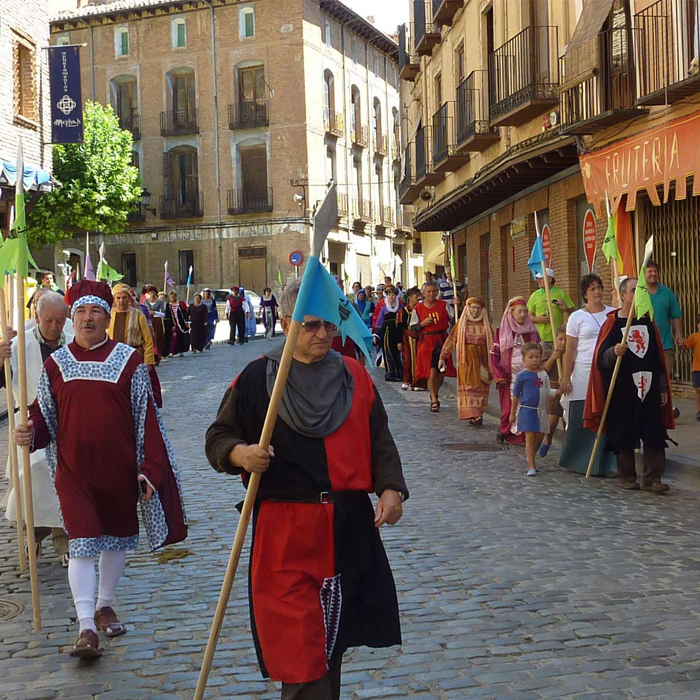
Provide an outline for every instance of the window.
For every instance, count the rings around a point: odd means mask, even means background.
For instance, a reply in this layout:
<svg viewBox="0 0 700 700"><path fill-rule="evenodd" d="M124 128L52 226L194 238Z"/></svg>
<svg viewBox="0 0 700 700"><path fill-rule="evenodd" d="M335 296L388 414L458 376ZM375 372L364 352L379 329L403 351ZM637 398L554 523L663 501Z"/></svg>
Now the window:
<svg viewBox="0 0 700 700"><path fill-rule="evenodd" d="M70 45L70 34L66 32L57 35L54 45L59 46L65 46Z"/></svg>
<svg viewBox="0 0 700 700"><path fill-rule="evenodd" d="M355 172L355 180L357 192L357 198L362 200L363 196L363 189L362 166L362 162L361 157L355 157L353 161L353 168Z"/></svg>
<svg viewBox="0 0 700 700"><path fill-rule="evenodd" d="M15 115L34 122L38 121L37 78L36 73L36 47L15 35L14 52L14 107Z"/></svg>
<svg viewBox="0 0 700 700"><path fill-rule="evenodd" d="M399 111L395 106L392 110L392 122L393 134L395 142L395 146L399 148L400 142L400 122Z"/></svg>
<svg viewBox="0 0 700 700"><path fill-rule="evenodd" d="M178 252L179 264L179 285L187 285L190 267L194 267L194 254L192 250L181 250ZM191 282L194 284L194 269Z"/></svg>
<svg viewBox="0 0 700 700"><path fill-rule="evenodd" d="M115 30L115 53L117 57L129 55L129 32L127 27L117 27Z"/></svg>
<svg viewBox="0 0 700 700"><path fill-rule="evenodd" d="M324 16L324 21L323 38L324 42L327 47L332 47L332 27L331 22L329 17Z"/></svg>
<svg viewBox="0 0 700 700"><path fill-rule="evenodd" d="M186 22L185 18L179 17L171 20L172 44L172 48L181 48L186 47Z"/></svg>
<svg viewBox="0 0 700 700"><path fill-rule="evenodd" d="M136 168L140 170L140 155L138 151L133 151L132 149L131 156L131 165Z"/></svg>
<svg viewBox="0 0 700 700"><path fill-rule="evenodd" d="M334 76L330 70L326 70L324 73L324 104L326 119L330 118L330 114L335 111L334 96Z"/></svg>
<svg viewBox="0 0 700 700"><path fill-rule="evenodd" d="M353 62L358 63L359 59L359 43L356 37L352 37L351 46L351 55Z"/></svg>
<svg viewBox="0 0 700 700"><path fill-rule="evenodd" d="M354 84L351 89L351 100L352 104L351 119L351 127L354 134L359 135L359 131L362 122L361 117L361 100L359 90Z"/></svg>
<svg viewBox="0 0 700 700"><path fill-rule="evenodd" d="M383 170L381 165L376 165L375 172L377 180L377 191L378 195L377 199L379 219L381 220L383 214L384 200L384 191Z"/></svg>
<svg viewBox="0 0 700 700"><path fill-rule="evenodd" d="M264 66L245 67L238 69L238 84L239 102L253 102L265 99L265 89Z"/></svg>
<svg viewBox="0 0 700 700"><path fill-rule="evenodd" d="M198 156L196 148L182 146L174 149L165 154L165 191L169 206L174 210L186 208L191 204L197 204L199 200L198 167Z"/></svg>
<svg viewBox="0 0 700 700"><path fill-rule="evenodd" d="M193 73L179 73L171 76L172 96L172 108L175 113L175 119L185 121L189 114L194 114L195 106L195 81Z"/></svg>
<svg viewBox="0 0 700 700"><path fill-rule="evenodd" d="M135 118L137 113L138 100L137 91L137 80L132 76L122 76L112 81L113 101L114 110L119 122L120 128L128 130L132 130L138 125Z"/></svg>
<svg viewBox="0 0 700 700"><path fill-rule="evenodd" d="M435 108L436 110L440 108L442 104L442 89L441 76L439 73L434 80L434 88Z"/></svg>
<svg viewBox="0 0 700 700"><path fill-rule="evenodd" d="M137 287L136 253L122 253L122 266L123 282L131 287Z"/></svg>
<svg viewBox="0 0 700 700"><path fill-rule="evenodd" d="M455 60L454 71L456 79L456 86L462 83L464 79L465 75L464 50L464 44L460 43L455 52Z"/></svg>
<svg viewBox="0 0 700 700"><path fill-rule="evenodd" d="M253 7L248 6L246 7L241 7L239 11L239 34L241 39L255 37L255 16Z"/></svg>
<svg viewBox="0 0 700 700"><path fill-rule="evenodd" d="M336 154L335 147L329 145L326 149L326 180L331 180L336 181Z"/></svg>
<svg viewBox="0 0 700 700"><path fill-rule="evenodd" d="M241 179L241 187L244 205L254 210L265 211L264 205L268 200L267 163L267 150L265 145L240 147Z"/></svg>
<svg viewBox="0 0 700 700"><path fill-rule="evenodd" d="M373 117L374 122L373 126L375 134L375 144L380 145L381 138L382 134L382 123L381 104L378 98L375 98L374 102Z"/></svg>

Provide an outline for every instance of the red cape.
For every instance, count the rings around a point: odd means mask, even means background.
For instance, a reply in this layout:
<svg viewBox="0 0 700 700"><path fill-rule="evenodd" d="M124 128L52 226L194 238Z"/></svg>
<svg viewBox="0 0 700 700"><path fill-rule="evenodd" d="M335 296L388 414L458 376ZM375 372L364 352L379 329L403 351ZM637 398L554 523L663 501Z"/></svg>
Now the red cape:
<svg viewBox="0 0 700 700"><path fill-rule="evenodd" d="M617 314L620 309L616 309L607 315L607 318L600 331L593 357L584 411L584 427L595 432L598 430L604 408L607 395L604 386L603 378L598 366L597 360L600 347L614 327ZM660 354L669 389L667 405L661 407L661 416L664 427L668 430L675 429L670 382L666 365L662 342L656 324L652 323L656 336L657 346L660 350Z"/></svg>

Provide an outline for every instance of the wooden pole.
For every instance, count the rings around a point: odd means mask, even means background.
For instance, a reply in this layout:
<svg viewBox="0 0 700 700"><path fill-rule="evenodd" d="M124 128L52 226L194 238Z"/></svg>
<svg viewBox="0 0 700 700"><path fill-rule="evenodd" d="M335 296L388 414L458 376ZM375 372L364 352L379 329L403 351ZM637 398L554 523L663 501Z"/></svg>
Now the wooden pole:
<svg viewBox="0 0 700 700"><path fill-rule="evenodd" d="M605 424L612 396L621 364L622 356L618 356L615 365L599 426L586 473L586 479L590 478L591 476L601 437ZM627 341L631 323L635 314L635 308L633 303L624 329L622 343L623 347L627 347ZM594 363L596 359L594 356Z"/></svg>
<svg viewBox="0 0 700 700"><path fill-rule="evenodd" d="M243 506L220 594L195 691L194 700L203 700L213 659L224 618L247 531L252 514L261 478L261 473L253 473L250 477ZM287 381L288 375L301 326L300 322L292 321L283 352L269 404L259 444L262 449L268 449L277 417L279 406Z"/></svg>
<svg viewBox="0 0 700 700"><path fill-rule="evenodd" d="M32 600L34 629L38 631L42 627L36 555L36 543L34 529L33 501L32 482L29 446L22 446L24 516L25 516L29 557L29 568ZM28 409L26 375L26 355L24 309L24 280L18 271L17 276L16 305L18 321L17 325L18 373L19 397L19 423L25 426L28 421Z"/></svg>
<svg viewBox="0 0 700 700"><path fill-rule="evenodd" d="M9 438L8 443L10 456L10 482L14 492L15 511L17 526L17 540L20 572L24 572L27 568L26 555L24 547L24 522L22 504L22 492L20 484L17 455L17 451L13 435L15 424L15 408L10 361L8 357L4 362L4 367L8 416L8 424ZM0 295L0 333L3 340L9 340L7 318L7 309L4 289ZM5 277L6 285L9 278Z"/></svg>
<svg viewBox="0 0 700 700"><path fill-rule="evenodd" d="M614 307L621 307L622 305L619 287L620 289L620 277L618 263L614 257L611 257L611 267L613 286L613 295L612 299Z"/></svg>

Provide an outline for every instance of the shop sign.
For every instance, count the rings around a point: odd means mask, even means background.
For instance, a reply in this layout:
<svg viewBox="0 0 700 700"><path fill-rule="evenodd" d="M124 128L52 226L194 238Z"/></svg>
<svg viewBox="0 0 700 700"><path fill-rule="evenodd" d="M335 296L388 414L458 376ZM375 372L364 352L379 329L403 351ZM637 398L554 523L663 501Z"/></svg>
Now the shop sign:
<svg viewBox="0 0 700 700"><path fill-rule="evenodd" d="M51 106L51 142L55 144L76 143L83 143L83 116L81 90L80 56L79 52L80 46L53 46L48 48L48 56Z"/></svg>

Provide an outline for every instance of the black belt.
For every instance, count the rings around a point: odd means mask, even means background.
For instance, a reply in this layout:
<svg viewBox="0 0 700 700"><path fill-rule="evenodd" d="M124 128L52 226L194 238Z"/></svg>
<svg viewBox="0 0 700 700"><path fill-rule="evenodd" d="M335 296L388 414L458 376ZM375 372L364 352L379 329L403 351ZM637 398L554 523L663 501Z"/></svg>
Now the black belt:
<svg viewBox="0 0 700 700"><path fill-rule="evenodd" d="M424 331L425 335L445 335L446 333L447 332L443 330L441 331L430 331L432 332Z"/></svg>
<svg viewBox="0 0 700 700"><path fill-rule="evenodd" d="M297 503L315 503L328 504L348 497L362 495L367 495L366 492L357 490L345 490L347 491L327 492L321 492L281 497L261 497L261 501Z"/></svg>

